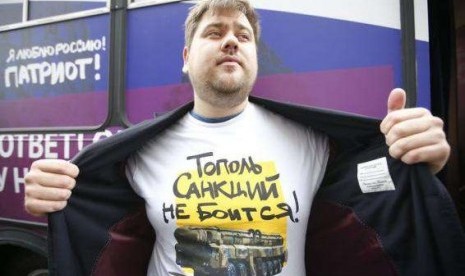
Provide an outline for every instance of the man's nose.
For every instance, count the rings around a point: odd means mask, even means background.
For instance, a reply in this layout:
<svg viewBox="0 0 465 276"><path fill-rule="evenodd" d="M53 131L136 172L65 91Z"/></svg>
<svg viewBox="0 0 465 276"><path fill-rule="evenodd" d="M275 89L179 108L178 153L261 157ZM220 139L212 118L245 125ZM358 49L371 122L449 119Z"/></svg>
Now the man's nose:
<svg viewBox="0 0 465 276"><path fill-rule="evenodd" d="M237 37L233 34L228 34L228 35L224 37L224 40L222 45L222 49L223 51L235 53L238 49L238 45L239 46Z"/></svg>

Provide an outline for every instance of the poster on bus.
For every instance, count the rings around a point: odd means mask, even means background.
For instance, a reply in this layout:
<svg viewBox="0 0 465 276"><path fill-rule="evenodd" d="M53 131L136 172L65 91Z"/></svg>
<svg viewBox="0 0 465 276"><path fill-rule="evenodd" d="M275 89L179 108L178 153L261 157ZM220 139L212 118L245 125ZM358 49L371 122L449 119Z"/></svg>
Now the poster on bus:
<svg viewBox="0 0 465 276"><path fill-rule="evenodd" d="M108 111L108 85L109 15L101 15L92 17L19 29L10 31L0 32L0 67L1 71L0 88L0 129L30 129L58 127L92 127L100 125L105 121Z"/></svg>

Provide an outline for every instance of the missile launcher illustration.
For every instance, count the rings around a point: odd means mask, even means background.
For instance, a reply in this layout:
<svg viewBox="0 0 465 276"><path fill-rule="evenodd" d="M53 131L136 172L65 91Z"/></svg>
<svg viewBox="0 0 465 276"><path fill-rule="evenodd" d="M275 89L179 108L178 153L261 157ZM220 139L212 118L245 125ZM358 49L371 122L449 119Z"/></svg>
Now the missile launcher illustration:
<svg viewBox="0 0 465 276"><path fill-rule="evenodd" d="M182 227L176 229L174 234L177 241L175 246L176 254L176 263L182 267L194 269L194 276L212 275L243 276L268 276L275 275L280 273L287 259L287 251L284 245L282 236L275 234L263 234L258 230L252 230L246 231L211 228Z"/></svg>

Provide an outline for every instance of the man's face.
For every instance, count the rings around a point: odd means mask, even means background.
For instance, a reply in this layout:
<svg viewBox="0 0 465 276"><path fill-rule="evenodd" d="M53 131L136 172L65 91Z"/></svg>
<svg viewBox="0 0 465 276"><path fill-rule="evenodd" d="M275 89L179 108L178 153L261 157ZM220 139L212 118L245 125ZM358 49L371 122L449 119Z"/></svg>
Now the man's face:
<svg viewBox="0 0 465 276"><path fill-rule="evenodd" d="M246 100L254 84L257 74L257 54L253 31L249 22L243 13L232 10L216 10L206 12L203 16L192 40L191 48L185 48L183 53L184 61L184 69L187 69L194 91L197 100L201 100L215 107L226 108L235 107Z"/></svg>

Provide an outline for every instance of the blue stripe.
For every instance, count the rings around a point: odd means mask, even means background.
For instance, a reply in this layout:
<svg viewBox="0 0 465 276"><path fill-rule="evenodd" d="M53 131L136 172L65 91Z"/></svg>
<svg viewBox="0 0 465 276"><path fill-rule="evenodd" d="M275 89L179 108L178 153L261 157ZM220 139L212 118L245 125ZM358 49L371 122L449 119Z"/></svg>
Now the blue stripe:
<svg viewBox="0 0 465 276"><path fill-rule="evenodd" d="M416 41L417 66L417 85L418 83L417 91L418 89L417 106L424 107L430 109L431 107L431 94L430 71L429 42L420 41Z"/></svg>
<svg viewBox="0 0 465 276"><path fill-rule="evenodd" d="M395 75L395 86L401 85L401 38L400 31L395 29L320 17L264 10L260 10L262 25L262 39L259 51L260 76L280 73L321 71L327 70L392 65ZM158 86L186 82L188 80L181 74L182 60L183 36L182 27L189 5L183 4L170 4L129 11L128 24L128 73L128 89Z"/></svg>

